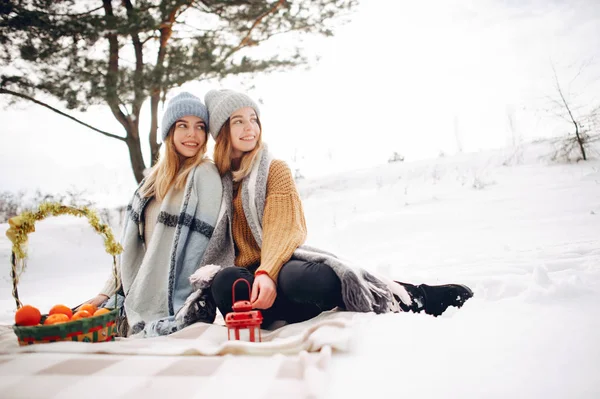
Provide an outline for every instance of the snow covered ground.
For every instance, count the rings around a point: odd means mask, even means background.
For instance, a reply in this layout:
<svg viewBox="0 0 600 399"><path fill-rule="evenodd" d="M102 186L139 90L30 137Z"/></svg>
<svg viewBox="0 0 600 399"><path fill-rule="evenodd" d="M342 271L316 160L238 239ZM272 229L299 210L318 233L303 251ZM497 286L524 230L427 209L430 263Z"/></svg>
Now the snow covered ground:
<svg viewBox="0 0 600 399"><path fill-rule="evenodd" d="M600 398L600 160L570 164L551 164L544 155L550 152L547 142L524 146L518 153L511 149L461 155L411 163L397 163L299 183L309 230L309 244L318 246L403 281L430 284L458 282L471 286L476 294L460 311L452 308L438 318L420 314L361 315L351 353L335 354L330 369L329 397L374 397L415 395L420 398ZM102 240L81 220L63 216L38 223L35 233L30 235L30 260L19 285L20 298L45 310L59 301L73 306L94 295L110 273L111 257L103 252ZM3 234L0 238L0 263L5 265L4 277L0 280L0 324L11 324L14 310L9 276L10 244Z"/></svg>

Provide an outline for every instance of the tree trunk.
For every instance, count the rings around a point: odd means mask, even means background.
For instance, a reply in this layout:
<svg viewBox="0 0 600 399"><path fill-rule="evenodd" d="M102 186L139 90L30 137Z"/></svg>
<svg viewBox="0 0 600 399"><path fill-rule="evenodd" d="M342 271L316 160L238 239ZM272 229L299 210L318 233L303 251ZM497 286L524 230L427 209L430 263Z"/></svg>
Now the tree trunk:
<svg viewBox="0 0 600 399"><path fill-rule="evenodd" d="M105 13L105 20L106 24L109 29L106 34L109 45L108 58L108 69L105 78L106 94L105 99L110 108L113 115L126 131L127 135L125 141L128 147L132 169L134 173L135 178L138 183L144 178L143 174L145 167L140 144L139 135L139 113L142 101L138 97L136 102L133 107L133 115L125 115L120 107L121 101L118 95L119 73L119 43L116 31L116 23L111 0L102 0ZM140 44L134 36L134 44L136 51L140 50ZM139 62L141 61L141 54L136 54Z"/></svg>
<svg viewBox="0 0 600 399"><path fill-rule="evenodd" d="M554 65L551 66L554 72L555 82L557 90L561 98L562 102L568 113L571 121L575 127L575 136L581 151L583 160L587 160L585 149L584 147L585 145L584 141L579 131L579 125L577 121L576 121L568 103L564 95L560 86Z"/></svg>
<svg viewBox="0 0 600 399"><path fill-rule="evenodd" d="M167 51L167 45L172 33L172 27L175 21L178 10L185 4L176 2L171 10L163 10L163 19L160 28L159 50L157 56L156 64L153 70L153 84L150 89L151 103L151 125L149 135L149 144L151 152L151 156L150 165L152 166L157 162L159 153L160 146L157 142L158 112L158 107L163 86L164 72L164 64ZM189 2L188 7L193 2Z"/></svg>
<svg viewBox="0 0 600 399"><path fill-rule="evenodd" d="M160 99L160 92L156 92L151 94L151 125L149 135L149 144L151 152L151 158L150 165L154 166L158 160L160 145L157 141L158 119L158 107Z"/></svg>
<svg viewBox="0 0 600 399"><path fill-rule="evenodd" d="M128 132L127 137L125 141L127 145L131 164L135 179L137 183L140 183L144 176L145 165L142 153L140 142L139 135Z"/></svg>
<svg viewBox="0 0 600 399"><path fill-rule="evenodd" d="M583 160L587 160L585 149L582 137L581 137L578 124L574 121L572 122L575 124L576 132L576 138L578 142L580 149L580 150L582 154Z"/></svg>

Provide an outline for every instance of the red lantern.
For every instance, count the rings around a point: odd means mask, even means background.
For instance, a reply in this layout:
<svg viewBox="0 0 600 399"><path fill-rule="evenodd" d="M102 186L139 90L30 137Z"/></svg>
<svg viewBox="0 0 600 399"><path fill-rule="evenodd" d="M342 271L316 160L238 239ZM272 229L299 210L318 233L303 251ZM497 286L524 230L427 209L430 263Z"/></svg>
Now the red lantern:
<svg viewBox="0 0 600 399"><path fill-rule="evenodd" d="M245 279L239 278L232 285L232 305L233 312L228 313L225 318L225 322L228 329L228 340L246 340L244 339L240 339L240 331L244 332L248 329L248 336L247 340L251 342L261 342L261 335L260 328L263 318L261 312L257 310L252 310L252 306L249 300L235 301L235 287L238 282L242 281L246 283L248 287L249 297L250 297L251 290L249 282Z"/></svg>

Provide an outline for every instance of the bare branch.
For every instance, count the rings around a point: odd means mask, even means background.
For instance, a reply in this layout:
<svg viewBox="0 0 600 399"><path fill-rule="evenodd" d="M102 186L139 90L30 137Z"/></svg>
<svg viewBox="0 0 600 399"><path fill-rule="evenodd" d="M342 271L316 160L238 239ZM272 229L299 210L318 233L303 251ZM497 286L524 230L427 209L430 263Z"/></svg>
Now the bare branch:
<svg viewBox="0 0 600 399"><path fill-rule="evenodd" d="M100 10L104 7L102 6L98 6L97 8L91 9L91 10L78 13L53 13L45 12L46 15L55 16L74 17L78 17L91 14L96 11Z"/></svg>
<svg viewBox="0 0 600 399"><path fill-rule="evenodd" d="M249 29L247 33L237 46L231 49L223 58L220 62L224 62L227 59L233 54L243 48L251 44L251 35L253 31L261 22L264 18L273 13L281 6L285 3L285 0L279 0L272 8L266 11L257 18Z"/></svg>
<svg viewBox="0 0 600 399"><path fill-rule="evenodd" d="M576 122L574 117L562 91L558 78L554 65L552 63L552 68L554 75L555 80L556 88L561 98L562 102L564 106L567 110L571 119L571 122L575 124L576 128L577 126L577 122Z"/></svg>
<svg viewBox="0 0 600 399"><path fill-rule="evenodd" d="M588 60L582 63L578 71L574 77L573 77L569 83L568 87L570 87L573 82L580 76L584 69L588 67L592 62L593 58L589 58ZM556 76L556 71L555 74Z"/></svg>
<svg viewBox="0 0 600 399"><path fill-rule="evenodd" d="M147 37L142 41L141 42L142 45L144 45L150 40L155 39L159 39L159 36L155 35L150 35Z"/></svg>
<svg viewBox="0 0 600 399"><path fill-rule="evenodd" d="M211 32L215 32L218 30L214 29L202 29L190 24L186 23L185 20L179 20L181 21L177 21L179 25L185 26L194 30L198 32L205 33Z"/></svg>
<svg viewBox="0 0 600 399"><path fill-rule="evenodd" d="M20 98L25 99L49 109L82 125L92 130L102 134L108 137L116 139L121 141L125 141L125 137L118 136L96 128L78 119L55 108L47 104L27 95L3 88L0 88L0 94L7 94L15 96Z"/></svg>
<svg viewBox="0 0 600 399"><path fill-rule="evenodd" d="M570 107L566 100L561 88L560 85L554 64L551 64L555 79L556 88L567 111L575 128L575 133L576 139L578 143L582 154L583 160L587 159L585 150L584 145L584 138L581 137L579 123L575 119L572 112Z"/></svg>

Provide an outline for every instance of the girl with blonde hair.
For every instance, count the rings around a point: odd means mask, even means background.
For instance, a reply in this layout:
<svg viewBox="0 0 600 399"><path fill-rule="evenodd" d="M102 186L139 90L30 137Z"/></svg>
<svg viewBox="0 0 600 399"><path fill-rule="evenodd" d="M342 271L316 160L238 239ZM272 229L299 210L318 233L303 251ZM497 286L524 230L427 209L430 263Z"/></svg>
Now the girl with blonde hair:
<svg viewBox="0 0 600 399"><path fill-rule="evenodd" d="M119 335L128 335L143 332L143 336L168 334L180 328L173 318L193 290L188 277L205 264L204 254L216 224L222 198L222 188L220 176L214 164L205 157L207 146L208 113L206 107L199 98L184 91L169 102L162 119L161 132L165 147L163 155L134 193L132 200L128 206L121 241L125 250L119 260L119 286L115 287L114 277L109 279L99 295L87 302L99 305L112 306L110 296L120 294L122 298L123 314L127 322Z"/></svg>
<svg viewBox="0 0 600 399"><path fill-rule="evenodd" d="M439 315L449 306L461 307L473 294L469 288L462 285L452 284L440 286L415 285L393 281L383 276L378 276L324 251L304 245L307 233L302 204L289 168L283 161L272 158L262 140L262 131L259 106L248 95L228 90L212 90L205 95L211 123L209 130L215 139L214 160L223 180L223 200L220 216L208 249L218 267L203 276L215 304L223 315L232 311L232 284L239 278L247 280L251 287L250 299L245 284L236 284L235 299L249 299L254 307L262 310L265 327L278 319L289 323L307 320L324 311L338 308L352 311L377 313L411 311Z"/></svg>

